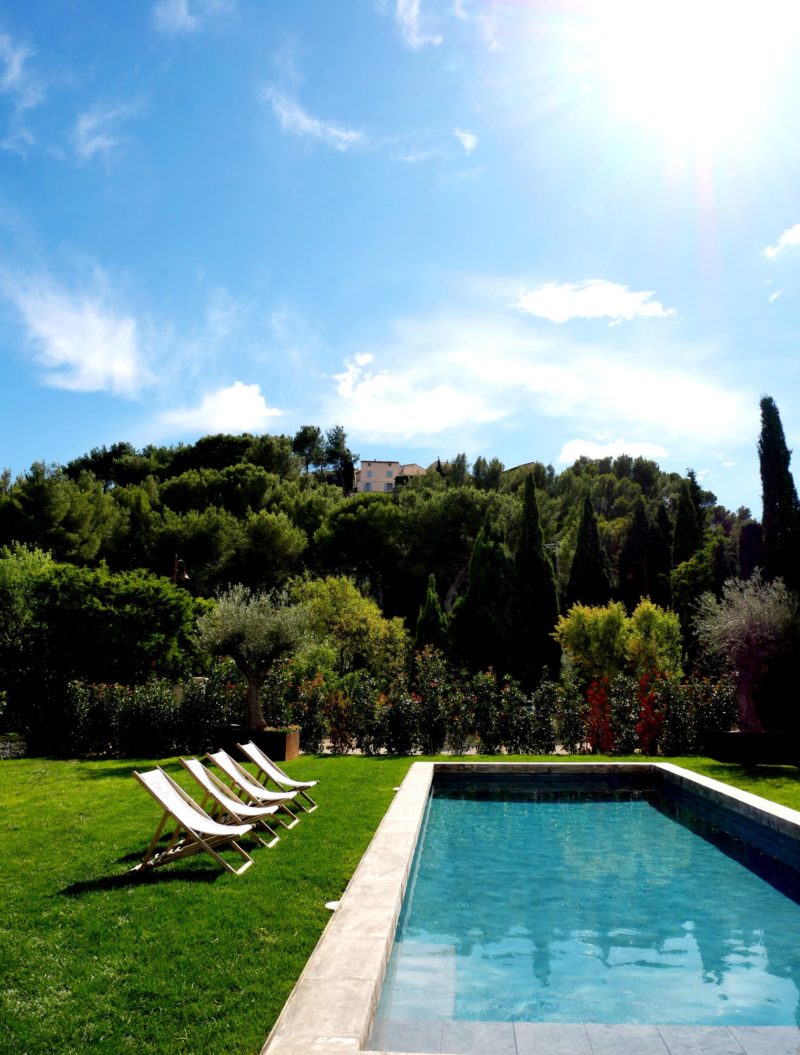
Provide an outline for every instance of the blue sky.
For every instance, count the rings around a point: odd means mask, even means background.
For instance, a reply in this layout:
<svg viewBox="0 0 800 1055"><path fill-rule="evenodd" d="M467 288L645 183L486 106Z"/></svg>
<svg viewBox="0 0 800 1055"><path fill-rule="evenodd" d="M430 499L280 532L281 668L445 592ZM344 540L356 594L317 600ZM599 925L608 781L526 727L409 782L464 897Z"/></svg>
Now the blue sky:
<svg viewBox="0 0 800 1055"><path fill-rule="evenodd" d="M652 0L136 0L0 0L0 464L20 473L35 460L62 462L105 443L178 443L214 431L295 432L301 424L343 425L361 457L428 463L438 455L498 456L509 466L536 458L562 469L579 455L642 454L677 472L692 466L725 505L761 511L756 448L761 394L775 397L791 447L800 437L797 305L800 288L800 67L791 61L800 37L800 5L782 0Z"/></svg>

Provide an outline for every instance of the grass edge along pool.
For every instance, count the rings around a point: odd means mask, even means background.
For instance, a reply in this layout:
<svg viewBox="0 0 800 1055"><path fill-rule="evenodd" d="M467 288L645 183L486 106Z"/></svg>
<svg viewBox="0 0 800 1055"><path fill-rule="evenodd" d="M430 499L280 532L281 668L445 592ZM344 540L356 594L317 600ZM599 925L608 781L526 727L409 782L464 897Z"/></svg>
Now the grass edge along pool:
<svg viewBox="0 0 800 1055"><path fill-rule="evenodd" d="M754 844L796 867L800 864L800 813L667 763L552 762L542 763L420 763L413 763L394 801L390 807L265 1045L264 1055L305 1055L316 1051L363 1052L370 1035L373 1018L434 773L446 779L446 774L543 773L596 781L616 781L622 777L643 781L658 790L664 784L673 796L682 796L710 819L745 827ZM797 1052L800 1034L774 1027L768 1043L763 1036L771 1027L753 1027L745 1038L743 1030L733 1029L732 1050L775 1055ZM548 1024L540 1029L558 1029L558 1051L578 1053L591 1050L585 1032ZM609 1050L610 1032L620 1039L614 1050L626 1050L630 1030L645 1027L605 1026L604 1048ZM693 1050L685 1029L679 1040L683 1051ZM574 1035L574 1049L566 1042ZM517 1052L524 1051L518 1036ZM662 1051L671 1050L666 1039Z"/></svg>

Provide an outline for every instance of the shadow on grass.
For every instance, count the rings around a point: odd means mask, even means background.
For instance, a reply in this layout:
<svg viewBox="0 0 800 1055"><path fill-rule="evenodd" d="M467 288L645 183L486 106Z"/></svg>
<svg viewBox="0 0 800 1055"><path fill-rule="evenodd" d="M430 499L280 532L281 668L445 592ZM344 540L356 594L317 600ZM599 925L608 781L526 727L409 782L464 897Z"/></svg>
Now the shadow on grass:
<svg viewBox="0 0 800 1055"><path fill-rule="evenodd" d="M102 876L95 879L82 881L70 884L58 892L61 896L79 897L85 894L126 888L148 884L160 884L176 882L189 883L212 883L225 874L221 869L209 867L177 871L157 869L147 869L139 871L131 871L111 876Z"/></svg>

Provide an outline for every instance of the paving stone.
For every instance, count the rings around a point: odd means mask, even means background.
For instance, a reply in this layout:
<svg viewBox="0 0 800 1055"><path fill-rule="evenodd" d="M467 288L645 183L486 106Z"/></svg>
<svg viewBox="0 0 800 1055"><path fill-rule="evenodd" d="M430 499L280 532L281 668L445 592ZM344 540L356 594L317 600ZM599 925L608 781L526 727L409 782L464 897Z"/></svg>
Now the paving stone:
<svg viewBox="0 0 800 1055"><path fill-rule="evenodd" d="M745 1050L728 1027L676 1026L658 1026L659 1031L666 1044L669 1055L744 1055Z"/></svg>
<svg viewBox="0 0 800 1055"><path fill-rule="evenodd" d="M584 1024L564 1023L515 1023L514 1027L517 1047L517 1055L594 1055Z"/></svg>
<svg viewBox="0 0 800 1055"><path fill-rule="evenodd" d="M456 1021L443 1023L441 1052L456 1055L517 1055L517 1049L513 1023L501 1022L481 1022Z"/></svg>

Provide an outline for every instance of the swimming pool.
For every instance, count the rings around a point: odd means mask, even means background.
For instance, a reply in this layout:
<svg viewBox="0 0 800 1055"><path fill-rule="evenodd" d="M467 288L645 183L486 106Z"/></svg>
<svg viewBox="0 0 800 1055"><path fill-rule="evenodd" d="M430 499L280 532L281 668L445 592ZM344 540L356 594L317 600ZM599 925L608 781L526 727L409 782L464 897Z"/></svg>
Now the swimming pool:
<svg viewBox="0 0 800 1055"><path fill-rule="evenodd" d="M406 886L415 900L421 878L410 866L427 810L428 795L435 769L437 780L481 774L542 773L570 788L577 778L613 800L619 811L650 811L657 824L679 830L672 843L683 840L685 827L648 802L646 792L668 788L672 803L692 803L696 812L727 822L730 827L796 865L800 856L800 817L794 812L666 764L577 763L519 764L416 763L412 768L264 1048L272 1055L328 1051L392 1050L425 1052L552 1053L579 1055L701 1052L705 1055L796 1055L800 1041L797 1025L760 1025L749 1019L712 1018L713 1025L687 1024L684 1014L664 1020L664 1013L630 1017L630 1012L555 1011L563 999L553 1000L550 1013L535 1018L514 999L510 985L483 1008L444 986L468 1018L420 1018L418 1013L430 1014L431 985L418 986L413 1020L373 1017ZM637 944L652 926L650 909L639 910L608 937L608 920L600 927L584 905L585 918L575 928L590 973L624 977L631 960L647 960L654 947L662 961L654 987L665 988L674 962L693 963L696 971L720 974L716 992L725 991L729 1001L740 985L733 981L753 963L774 967L772 935L756 935L757 927L724 939L707 937L705 922L663 935L656 926L655 944ZM528 934L514 933L501 950L496 940L491 952L495 961L521 954L529 963L529 978L556 978L567 954L560 943L561 934L541 934L540 911L527 919ZM479 946L468 927L486 931L493 921L470 919L468 905L482 901L486 891L503 890L508 837L483 855L492 865L486 878L477 877L463 900L469 941ZM658 879L661 863L634 859L625 844L602 848L595 838L594 852L606 891L619 891L620 872L655 869L650 879ZM774 987L763 1001L781 1006L782 1022L790 1022L796 967L792 961L789 971L771 973ZM700 872L697 854L706 854L707 837L699 836L700 846L684 871ZM453 876L444 881L445 900L456 901ZM595 809L593 801L573 801L579 812ZM480 833L485 845L494 824L483 823ZM562 905L555 929L568 931ZM619 796L622 777L636 794ZM531 805L513 803L502 808L512 814ZM598 901L573 891L572 901ZM387 1021L406 1027L399 1032L385 1029ZM589 851L579 849L575 873ZM459 855L453 845L441 860ZM623 829L637 826L628 813ZM664 883L654 889L667 902ZM572 970L561 972L565 978L581 977ZM442 848L449 835L430 844ZM451 968L442 965L439 973L446 978ZM605 930L605 945L594 936ZM543 803L558 809L564 802Z"/></svg>
<svg viewBox="0 0 800 1055"><path fill-rule="evenodd" d="M797 1026L800 974L800 885L797 873L701 820L670 799L639 791L595 793L541 789L523 781L483 790L434 789L399 924L374 1028L385 1041L394 1023L452 1020L768 1026Z"/></svg>

